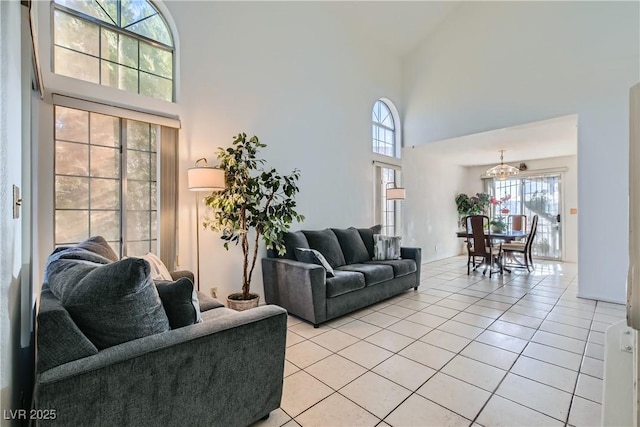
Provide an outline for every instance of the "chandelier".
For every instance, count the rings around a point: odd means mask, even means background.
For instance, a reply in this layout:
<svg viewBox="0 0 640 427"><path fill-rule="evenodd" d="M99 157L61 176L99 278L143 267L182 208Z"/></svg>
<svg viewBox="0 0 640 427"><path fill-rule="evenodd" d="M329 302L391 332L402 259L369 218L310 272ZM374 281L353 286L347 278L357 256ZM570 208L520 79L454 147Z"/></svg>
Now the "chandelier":
<svg viewBox="0 0 640 427"><path fill-rule="evenodd" d="M493 167L486 171L485 175L489 177L498 178L501 180L505 180L507 176L515 175L519 173L519 169L508 164L504 164L503 159L503 154L505 150L500 150L501 155L500 156L500 164Z"/></svg>

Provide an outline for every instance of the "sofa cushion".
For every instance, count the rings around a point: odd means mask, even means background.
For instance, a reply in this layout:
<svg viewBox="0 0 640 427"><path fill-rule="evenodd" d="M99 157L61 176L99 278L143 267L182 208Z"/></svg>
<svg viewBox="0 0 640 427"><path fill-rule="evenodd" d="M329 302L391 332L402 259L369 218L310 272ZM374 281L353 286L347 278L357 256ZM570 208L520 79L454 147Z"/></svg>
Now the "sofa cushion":
<svg viewBox="0 0 640 427"><path fill-rule="evenodd" d="M401 236L386 236L375 234L374 237L374 250L375 254L372 260L387 260L400 259L401 254L401 250L400 245Z"/></svg>
<svg viewBox="0 0 640 427"><path fill-rule="evenodd" d="M283 258L294 260L296 260L295 248L310 248L309 244L305 235L302 231L297 231L295 232L287 232L283 233L283 241L286 248L286 252L283 256Z"/></svg>
<svg viewBox="0 0 640 427"><path fill-rule="evenodd" d="M135 339L169 330L169 323L156 288L150 277L150 266L146 261L139 258L129 258L106 264L102 264L76 259L67 259L64 252L55 254L56 258L47 265L46 278L52 292L69 312L74 321L91 342L99 349L105 348ZM75 251L70 250L68 255L74 255Z"/></svg>
<svg viewBox="0 0 640 427"><path fill-rule="evenodd" d="M370 260L371 258L360 234L356 228L352 227L346 229L332 229L339 242L346 264L350 264L361 263Z"/></svg>
<svg viewBox="0 0 640 427"><path fill-rule="evenodd" d="M224 305L214 298L205 294L204 292L196 291L199 303L199 308L201 315L205 312L209 310L217 308L224 307Z"/></svg>
<svg viewBox="0 0 640 427"><path fill-rule="evenodd" d="M201 322L202 321L198 298L192 282L187 278L182 278L175 281L154 281L162 302L163 307L167 316L171 329L175 329Z"/></svg>
<svg viewBox="0 0 640 427"><path fill-rule="evenodd" d="M365 287L366 285L364 275L358 272L344 271L335 270L335 276L326 280L326 288L327 298L330 298L345 294Z"/></svg>
<svg viewBox="0 0 640 427"><path fill-rule="evenodd" d="M345 271L349 271L361 273L364 275L365 282L368 287L394 278L393 267L389 265L375 264L351 264L339 267L335 270Z"/></svg>
<svg viewBox="0 0 640 427"><path fill-rule="evenodd" d="M326 230L312 231L302 231L307 239L309 247L318 251L322 254L333 268L335 268L346 264L339 242L334 232L330 229L324 229Z"/></svg>
<svg viewBox="0 0 640 427"><path fill-rule="evenodd" d="M373 259L374 255L374 242L373 235L381 233L382 226L379 224L373 226L369 228L359 228L358 231L368 252L369 260Z"/></svg>
<svg viewBox="0 0 640 427"><path fill-rule="evenodd" d="M394 277L399 277L416 272L417 270L416 262L412 259L401 259L397 260L386 260L372 261L368 261L367 264L377 264L390 265L393 269Z"/></svg>
<svg viewBox="0 0 640 427"><path fill-rule="evenodd" d="M113 262L118 261L119 259L118 255L116 255L112 248L102 236L95 236L88 239L83 242L77 244L75 247L80 249L84 249L97 254L108 259Z"/></svg>
<svg viewBox="0 0 640 427"><path fill-rule="evenodd" d="M328 262L320 252L314 249L296 248L295 251L297 261L313 264L321 265L325 269L327 278L334 277L334 270Z"/></svg>

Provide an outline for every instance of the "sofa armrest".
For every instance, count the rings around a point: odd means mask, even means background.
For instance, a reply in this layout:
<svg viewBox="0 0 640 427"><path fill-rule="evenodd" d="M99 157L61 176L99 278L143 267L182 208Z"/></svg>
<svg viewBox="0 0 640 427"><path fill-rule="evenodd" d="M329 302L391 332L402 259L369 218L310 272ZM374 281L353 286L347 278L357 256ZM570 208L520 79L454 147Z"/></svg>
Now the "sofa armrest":
<svg viewBox="0 0 640 427"><path fill-rule="evenodd" d="M265 299L267 303L280 305L292 314L302 318L316 325L326 320L326 272L322 266L281 258L262 258L262 268Z"/></svg>
<svg viewBox="0 0 640 427"><path fill-rule="evenodd" d="M401 247L401 258L406 259L413 259L416 263L417 274L415 290L420 285L421 275L421 248L413 247Z"/></svg>
<svg viewBox="0 0 640 427"><path fill-rule="evenodd" d="M213 425L249 425L279 406L282 392L287 316L284 309L274 306L263 306L125 343L101 351L96 355L64 364L39 374L36 379L35 396L36 408L56 409L56 425L186 425L190 424Z"/></svg>
<svg viewBox="0 0 640 427"><path fill-rule="evenodd" d="M190 279L192 283L195 283L194 275L193 272L186 270L178 270L180 271L175 271L170 273L173 280L174 281L175 281L183 277L186 277Z"/></svg>

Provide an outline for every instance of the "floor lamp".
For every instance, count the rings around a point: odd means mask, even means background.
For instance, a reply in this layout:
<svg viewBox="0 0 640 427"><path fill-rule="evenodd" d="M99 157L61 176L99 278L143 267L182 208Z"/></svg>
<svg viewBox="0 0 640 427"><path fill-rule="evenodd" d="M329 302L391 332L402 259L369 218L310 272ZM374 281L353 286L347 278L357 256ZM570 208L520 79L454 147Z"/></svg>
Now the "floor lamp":
<svg viewBox="0 0 640 427"><path fill-rule="evenodd" d="M198 197L198 192L205 192L220 191L225 188L225 175L224 170L208 166L207 158L201 158L195 161L194 167L188 169L188 183L189 191L195 192L196 210L196 234L197 256L197 267L196 276L197 290L200 290L200 243L199 232L200 226L199 207L200 201ZM203 162L205 166L199 166L199 162Z"/></svg>

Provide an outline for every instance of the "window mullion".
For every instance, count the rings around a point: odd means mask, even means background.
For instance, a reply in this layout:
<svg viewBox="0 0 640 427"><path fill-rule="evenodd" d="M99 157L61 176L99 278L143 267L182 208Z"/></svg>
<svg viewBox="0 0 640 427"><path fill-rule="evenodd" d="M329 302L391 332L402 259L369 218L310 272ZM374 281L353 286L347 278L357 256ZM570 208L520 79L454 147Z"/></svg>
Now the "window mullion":
<svg viewBox="0 0 640 427"><path fill-rule="evenodd" d="M121 251L121 256L127 256L127 237L126 233L127 227L127 165L127 120L120 117L120 178L121 182L120 189L120 229Z"/></svg>
<svg viewBox="0 0 640 427"><path fill-rule="evenodd" d="M121 0L117 0L117 8L116 6L117 12L117 26L121 28Z"/></svg>

